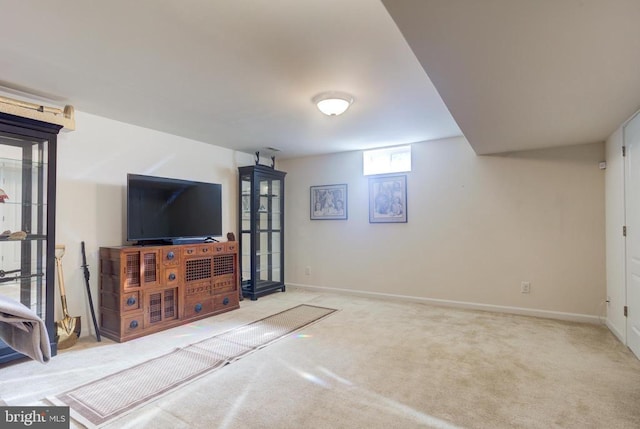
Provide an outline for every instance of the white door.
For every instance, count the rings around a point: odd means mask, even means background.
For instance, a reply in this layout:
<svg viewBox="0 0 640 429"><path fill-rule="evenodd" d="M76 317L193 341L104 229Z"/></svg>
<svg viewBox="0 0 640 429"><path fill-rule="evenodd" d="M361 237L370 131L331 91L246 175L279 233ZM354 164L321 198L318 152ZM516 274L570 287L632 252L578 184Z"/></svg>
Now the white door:
<svg viewBox="0 0 640 429"><path fill-rule="evenodd" d="M627 226L626 247L626 294L627 316L627 345L640 359L640 115L636 115L624 128L624 143L626 148L625 169L625 222Z"/></svg>

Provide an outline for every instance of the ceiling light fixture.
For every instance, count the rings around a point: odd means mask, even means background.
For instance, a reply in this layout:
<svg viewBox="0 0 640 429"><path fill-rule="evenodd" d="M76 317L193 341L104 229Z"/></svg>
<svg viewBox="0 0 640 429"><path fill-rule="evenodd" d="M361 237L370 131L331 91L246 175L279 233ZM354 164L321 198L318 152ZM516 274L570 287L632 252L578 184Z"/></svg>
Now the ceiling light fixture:
<svg viewBox="0 0 640 429"><path fill-rule="evenodd" d="M354 100L352 96L348 94L340 92L326 92L316 95L312 100L317 106L320 111L326 115L331 116L336 116L345 112L353 102Z"/></svg>

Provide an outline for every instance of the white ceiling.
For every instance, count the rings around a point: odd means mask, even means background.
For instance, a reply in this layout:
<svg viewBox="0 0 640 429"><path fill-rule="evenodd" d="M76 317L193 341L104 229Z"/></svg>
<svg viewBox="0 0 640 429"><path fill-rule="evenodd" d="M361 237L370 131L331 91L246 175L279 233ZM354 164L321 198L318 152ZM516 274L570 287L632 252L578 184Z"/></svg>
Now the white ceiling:
<svg viewBox="0 0 640 429"><path fill-rule="evenodd" d="M601 141L640 106L640 1L636 0L314 0L150 0L94 2L83 0L0 0L0 90L43 97L55 105L71 104L78 110L246 152L273 147L281 150L279 159L416 142L464 134L478 154ZM324 117L311 102L313 95L330 90L349 92L356 100L344 116Z"/></svg>
<svg viewBox="0 0 640 429"><path fill-rule="evenodd" d="M246 152L272 147L282 150L278 157L292 157L406 143L462 134L380 0L251 0L115 0L99 2L76 0L0 0L0 85L46 96L86 112ZM339 117L322 116L310 99L319 93L330 90L349 92L356 100L347 113Z"/></svg>
<svg viewBox="0 0 640 429"><path fill-rule="evenodd" d="M482 154L603 141L620 125L640 108L640 0L382 0L385 4L470 143L477 153Z"/></svg>

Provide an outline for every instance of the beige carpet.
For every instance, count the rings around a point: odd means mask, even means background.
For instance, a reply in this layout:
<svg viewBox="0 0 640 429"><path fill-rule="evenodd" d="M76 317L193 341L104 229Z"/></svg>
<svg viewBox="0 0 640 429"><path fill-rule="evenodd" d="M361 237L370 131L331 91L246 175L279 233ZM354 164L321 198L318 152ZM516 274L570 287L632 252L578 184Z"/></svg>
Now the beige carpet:
<svg viewBox="0 0 640 429"><path fill-rule="evenodd" d="M256 351L297 330L318 321L337 310L307 305L300 305L179 349L173 351L167 354L47 399L55 405L70 407L72 418L88 427L100 427L111 420L124 414L201 376L236 360L249 353Z"/></svg>
<svg viewBox="0 0 640 429"><path fill-rule="evenodd" d="M603 326L432 306L418 303L289 288L284 292L242 302L240 309L126 343L95 342L95 338L83 337L76 346L63 351L46 365L29 361L0 367L0 396L10 405L38 405L40 400L125 369L171 351L300 304L341 309L329 317L263 349L193 381L107 424L104 429L144 428L157 429L197 428L246 429L439 428L495 429L602 428L640 428L640 361Z"/></svg>

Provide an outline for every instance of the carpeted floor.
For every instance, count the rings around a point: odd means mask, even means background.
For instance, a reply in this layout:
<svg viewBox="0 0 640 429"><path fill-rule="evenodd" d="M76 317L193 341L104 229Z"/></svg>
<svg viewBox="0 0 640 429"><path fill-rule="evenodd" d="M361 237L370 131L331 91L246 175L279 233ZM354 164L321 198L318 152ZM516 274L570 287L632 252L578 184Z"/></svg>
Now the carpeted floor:
<svg viewBox="0 0 640 429"><path fill-rule="evenodd" d="M295 331L318 321L337 310L307 305L298 305L249 324L238 327L139 364L47 399L55 405L70 407L72 418L89 427L101 427L108 422L129 412L139 406L168 393L205 374L237 360L274 342Z"/></svg>
<svg viewBox="0 0 640 429"><path fill-rule="evenodd" d="M437 307L418 303L369 298L288 288L287 292L270 295L255 301L243 301L239 310L122 344L82 337L78 345L59 354L47 366L29 361L0 367L0 397L10 405L40 405L41 400L219 333L302 303L342 310L329 317L219 370L206 375L110 423L107 428L354 428L636 428L640 427L640 362L603 326Z"/></svg>

